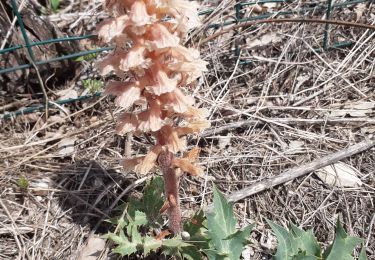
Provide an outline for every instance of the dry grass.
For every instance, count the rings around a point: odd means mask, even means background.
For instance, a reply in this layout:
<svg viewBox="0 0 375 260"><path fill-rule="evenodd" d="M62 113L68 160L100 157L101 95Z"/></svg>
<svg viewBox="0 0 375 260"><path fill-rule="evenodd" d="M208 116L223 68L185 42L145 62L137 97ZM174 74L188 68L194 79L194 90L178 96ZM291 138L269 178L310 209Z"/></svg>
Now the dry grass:
<svg viewBox="0 0 375 260"><path fill-rule="evenodd" d="M193 137L188 141L191 146L199 145L202 149L200 161L206 168L205 179L183 178L181 191L182 203L186 214L209 203L212 180L228 194L258 181L273 177L286 170L372 137L375 130L375 106L354 114L349 105L375 102L375 32L331 25L330 42L350 40L355 43L350 47L320 53L314 49L322 43L324 25L306 24L264 24L223 35L200 47L203 58L211 63L209 70L192 90L199 106L209 108L212 125L200 138ZM102 221L114 214L114 208L124 202L129 194L138 195L145 180L131 174L124 176L118 163L125 151L125 138L114 135L114 119L119 112L108 98L99 98L64 107L68 116L60 109L52 109L50 121L46 124L42 113L20 117L12 121L2 121L0 134L0 259L76 259L76 255L90 234L107 232L110 226ZM312 174L250 197L234 205L241 224L256 222L257 226L252 236L251 259L268 259L274 251L275 240L265 222L266 218L284 224L291 221L304 228L312 228L324 246L333 240L335 220L339 217L350 234L365 238L369 259L375 259L375 176L375 154L373 149L351 157L344 162L359 170L363 186L356 188L329 187ZM78 11L75 7L52 17L57 24L76 32L92 27L95 17L102 16L95 1ZM369 4L362 14L358 15L358 7L334 10L332 19L374 24L375 5ZM220 23L234 15L233 1L222 1L216 7L215 12L206 18L204 24ZM150 145L147 137L134 137L132 144L133 155L145 152ZM202 27L191 36L190 43L196 44L215 31ZM59 144L74 137L75 141L73 155L62 156ZM301 0L276 7L277 10L306 6ZM29 181L28 190L22 190L16 182L23 176ZM309 12L309 17L322 18L325 12L317 10ZM273 42L256 45L256 39L271 37ZM239 60L234 54L235 43L242 48ZM79 11L87 14L77 23L75 16ZM239 62L247 59L252 61L244 66ZM64 89L77 83L69 82ZM0 106L7 105L1 100Z"/></svg>

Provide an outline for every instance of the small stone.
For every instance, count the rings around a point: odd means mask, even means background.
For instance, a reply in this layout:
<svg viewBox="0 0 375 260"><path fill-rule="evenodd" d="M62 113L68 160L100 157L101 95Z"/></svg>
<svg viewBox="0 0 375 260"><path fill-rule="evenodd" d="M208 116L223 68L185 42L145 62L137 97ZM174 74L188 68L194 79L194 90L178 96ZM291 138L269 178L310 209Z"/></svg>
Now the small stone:
<svg viewBox="0 0 375 260"><path fill-rule="evenodd" d="M186 241L190 240L190 238L191 238L189 233L185 231L184 231L182 232L181 233L181 238Z"/></svg>

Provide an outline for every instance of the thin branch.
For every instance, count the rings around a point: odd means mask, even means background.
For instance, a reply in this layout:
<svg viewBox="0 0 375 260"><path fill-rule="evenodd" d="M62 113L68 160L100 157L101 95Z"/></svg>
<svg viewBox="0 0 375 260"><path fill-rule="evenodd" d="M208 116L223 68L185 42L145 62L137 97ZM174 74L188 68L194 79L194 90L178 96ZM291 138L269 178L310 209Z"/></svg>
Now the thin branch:
<svg viewBox="0 0 375 260"><path fill-rule="evenodd" d="M359 143L344 149L323 157L315 160L305 165L300 166L284 172L270 179L263 180L231 194L227 197L229 201L234 202L238 201L252 195L271 188L278 185L285 183L294 179L300 177L324 167L359 153L367 150L375 146L375 138Z"/></svg>
<svg viewBox="0 0 375 260"><path fill-rule="evenodd" d="M19 250L19 253L20 255L23 250L22 250L24 247L24 243L21 244L22 240L22 239L21 235L19 240L18 236L20 235L20 231L19 233L18 228L12 216L7 208L3 202L1 198L0 199L0 206L4 209L5 213L9 219L10 219L11 223L13 229L9 229L13 235L14 238L16 243ZM20 240L21 238L21 242Z"/></svg>
<svg viewBox="0 0 375 260"><path fill-rule="evenodd" d="M133 133L127 133L125 144L124 153L124 157L126 158L130 158L132 153L132 145L133 137Z"/></svg>

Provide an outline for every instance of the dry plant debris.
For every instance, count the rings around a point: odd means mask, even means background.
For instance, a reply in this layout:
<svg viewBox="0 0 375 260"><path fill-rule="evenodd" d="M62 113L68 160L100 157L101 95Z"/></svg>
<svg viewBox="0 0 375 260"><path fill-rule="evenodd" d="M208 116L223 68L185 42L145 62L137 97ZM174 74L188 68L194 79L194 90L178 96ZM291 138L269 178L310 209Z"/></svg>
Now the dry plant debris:
<svg viewBox="0 0 375 260"><path fill-rule="evenodd" d="M375 101L375 70L374 65L375 39L373 31L332 25L329 42L354 41L352 46L323 52L317 51L323 40L324 25L307 24L264 24L224 34L200 47L202 59L209 62L209 68L194 90L194 97L199 105L209 110L212 126L198 139L191 137L187 140L188 148L198 145L202 148L199 165L205 168L205 182L185 177L181 179L182 214L188 216L191 210L209 205L211 198L211 181L215 182L228 195L257 182L270 179L289 169L300 166L373 137L375 131L374 108L371 104ZM125 139L114 135L114 118L122 112L113 108L105 97L49 110L53 118L45 124L42 112L0 122L0 259L74 259L92 233L105 233L109 227L102 221L112 215L115 207L125 201L129 194L138 195L146 178L138 180L133 173L123 174L118 164L125 151ZM373 148L341 161L357 170L356 174L362 185L358 187L332 187L323 182L313 173L244 199L234 205L241 225L257 222L256 231L252 236L253 246L247 251L252 259L269 258L275 249L275 239L268 230L265 218L284 224L291 221L304 228L313 228L320 241L331 241L336 218L340 218L349 234L365 238L369 259L375 259L375 188L375 153ZM78 2L72 3L72 8L63 13L49 15L60 28L75 34L94 29L97 17L106 17L98 1L83 2L81 7ZM214 7L214 13L204 17L203 25L191 34L188 42L193 46L216 32L215 28L205 29L208 24L220 23L234 15L233 1L202 1L203 7ZM375 11L373 3L367 3L366 8L360 5L334 9L330 19L373 24ZM14 99L9 100L10 89L1 88L0 111L22 107L36 102L20 88L13 90ZM133 137L132 148L135 155L145 154L151 145L148 136ZM61 156L59 145L64 139L75 137L74 154ZM302 0L271 7L277 12L309 5ZM79 71L86 76L92 74L92 61L85 61ZM324 17L324 10L316 9L307 13L306 17L319 18ZM278 37L269 44L259 44L258 39L270 37ZM60 88L65 89L77 84L79 77ZM233 51L236 45L241 47L239 60ZM57 96L49 91L52 102ZM298 18L297 13L285 17ZM241 64L244 59L251 63ZM21 186L26 180L28 187Z"/></svg>

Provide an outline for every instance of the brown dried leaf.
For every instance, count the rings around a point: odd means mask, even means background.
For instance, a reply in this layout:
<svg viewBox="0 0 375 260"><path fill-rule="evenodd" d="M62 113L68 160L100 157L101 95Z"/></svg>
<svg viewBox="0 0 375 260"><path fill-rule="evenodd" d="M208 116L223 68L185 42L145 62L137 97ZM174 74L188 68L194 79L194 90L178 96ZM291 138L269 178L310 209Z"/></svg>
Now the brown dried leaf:
<svg viewBox="0 0 375 260"><path fill-rule="evenodd" d="M153 147L144 158L142 162L135 168L136 172L141 174L144 175L148 173L155 165L156 167L156 163L158 156L162 150L162 146L161 145L157 145Z"/></svg>
<svg viewBox="0 0 375 260"><path fill-rule="evenodd" d="M197 161L201 150L199 147L194 147L193 149L185 153L183 157L189 161L189 162L193 163Z"/></svg>
<svg viewBox="0 0 375 260"><path fill-rule="evenodd" d="M188 160L186 159L174 158L172 162L172 165L179 168L183 171L188 173L194 176L201 176L203 175L203 171L201 168L194 165Z"/></svg>
<svg viewBox="0 0 375 260"><path fill-rule="evenodd" d="M363 185L362 181L357 176L361 173L357 169L350 165L340 162L324 167L316 171L315 174L324 182L329 186L342 187L359 187Z"/></svg>
<svg viewBox="0 0 375 260"><path fill-rule="evenodd" d="M75 137L70 137L62 139L58 145L59 151L59 155L64 157L67 156L73 155L75 151L75 143L77 140L77 138Z"/></svg>
<svg viewBox="0 0 375 260"><path fill-rule="evenodd" d="M172 233L168 230L164 230L160 232L155 238L157 240L161 240L165 238L166 237Z"/></svg>
<svg viewBox="0 0 375 260"><path fill-rule="evenodd" d="M128 159L123 159L121 163L124 169L125 173L132 172L130 171L135 171L136 167L141 164L145 157L146 156L138 156L140 157L136 157Z"/></svg>
<svg viewBox="0 0 375 260"><path fill-rule="evenodd" d="M87 243L79 252L77 260L94 260L98 259L99 256L105 247L105 240L100 238L97 236L90 236L87 241Z"/></svg>
<svg viewBox="0 0 375 260"><path fill-rule="evenodd" d="M162 144L167 146L169 151L173 153L177 153L177 152L186 150L186 141L179 138L177 131L173 127L169 125L164 125L160 130L160 134L162 137Z"/></svg>
<svg viewBox="0 0 375 260"><path fill-rule="evenodd" d="M124 135L126 133L134 131L137 129L139 123L136 115L134 115L130 113L123 113L118 119L118 121L116 129L116 133L120 135Z"/></svg>

